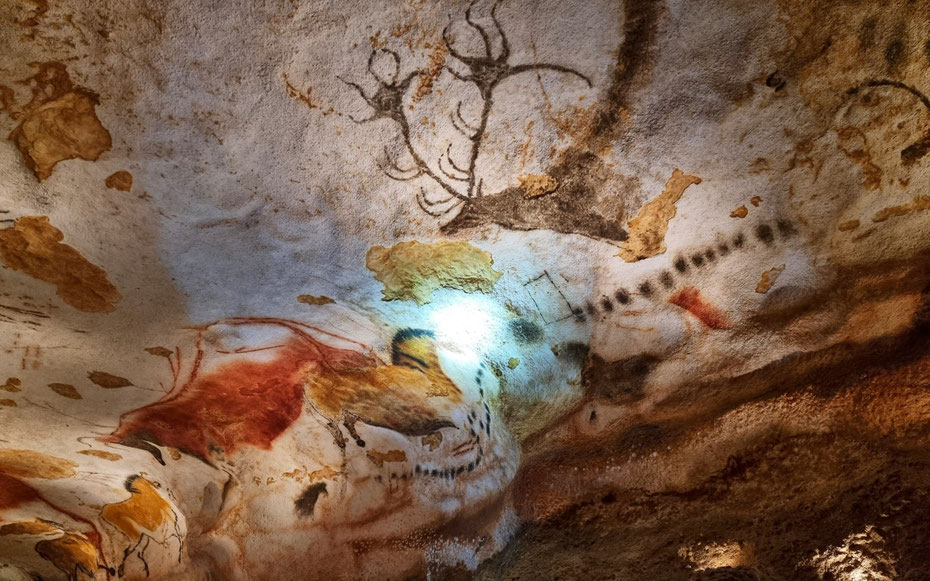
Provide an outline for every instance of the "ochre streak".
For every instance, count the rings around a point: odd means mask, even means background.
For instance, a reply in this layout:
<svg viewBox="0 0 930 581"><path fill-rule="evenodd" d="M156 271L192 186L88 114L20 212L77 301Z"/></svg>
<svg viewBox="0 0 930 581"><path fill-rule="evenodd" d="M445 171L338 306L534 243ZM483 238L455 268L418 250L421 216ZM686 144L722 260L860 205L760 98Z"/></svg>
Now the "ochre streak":
<svg viewBox="0 0 930 581"><path fill-rule="evenodd" d="M714 305L705 301L702 297L698 289L692 286L686 286L674 295L669 298L669 302L678 306L686 310L695 316L706 326L713 329L730 329L730 324L727 315Z"/></svg>

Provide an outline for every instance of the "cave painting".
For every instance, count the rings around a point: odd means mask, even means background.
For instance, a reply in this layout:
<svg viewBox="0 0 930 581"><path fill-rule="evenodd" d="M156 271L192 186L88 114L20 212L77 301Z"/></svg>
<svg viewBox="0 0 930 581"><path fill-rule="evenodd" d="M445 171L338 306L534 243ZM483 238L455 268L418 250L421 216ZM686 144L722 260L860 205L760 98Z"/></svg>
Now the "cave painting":
<svg viewBox="0 0 930 581"><path fill-rule="evenodd" d="M343 427L360 449L367 445L355 429L357 421L412 437L427 436L446 428L469 432L468 441L456 452L472 451L457 463L427 470L449 476L474 469L483 460L482 438L491 437L491 416L482 382L489 384L484 363L476 369L477 398L470 398L442 371L432 331L408 329L397 332L391 346L391 364L385 364L369 348L348 340L361 350L333 347L311 335L321 330L293 321L273 319L228 319L200 329L191 377L162 400L123 415L120 427L102 440L148 450L164 465L161 448L173 448L210 464L235 457L236 452L246 446L266 450L306 411L324 423L339 448L347 447ZM249 348L237 349L232 360L217 364L204 359L203 334L220 325L281 327L290 334L283 343L269 348L257 348L253 353L273 352L273 356L249 361ZM426 469L419 466L406 472L405 477Z"/></svg>
<svg viewBox="0 0 930 581"><path fill-rule="evenodd" d="M0 154L0 396L0 580L300 579L769 578L930 578L928 475L930 273L930 196L925 195L930 135L927 3L733 2L515 0L298 2L279 11L200 3L76 2L0 10L0 22L21 34L0 35L0 118L8 144Z"/></svg>
<svg viewBox="0 0 930 581"><path fill-rule="evenodd" d="M470 206L487 196L500 197L500 193L486 192L479 162L489 135L489 121L494 110L495 94L506 80L524 74L559 75L591 90L592 82L588 76L567 65L542 62L512 63L510 42L498 16L501 1L497 0L491 5L486 24L481 24L474 13L475 3L470 3L464 14L464 29L454 34L451 22L442 29L442 51L424 69L402 72L403 64L397 52L384 47L374 49L369 56L367 70L379 88L371 95L358 83L342 79L360 95L370 110L368 117L353 120L360 124L387 118L398 125L403 144L398 152L384 146L384 155L378 166L391 179L403 182L417 182L416 201L422 211L449 226ZM423 151L416 143L413 106L432 90L433 82L445 71L460 85L454 95L468 94L467 85L476 90L477 99L457 99L447 104L445 118L455 136L438 152ZM520 180L519 197L531 206L534 200L557 191L559 180L548 174L528 174L514 177ZM469 33L479 35L481 50L475 54L464 53L455 37ZM499 199L500 203L489 208L501 224L511 219L506 213L519 214L522 210L509 208L509 203ZM545 219L546 227L557 229L570 228L551 216ZM575 219L572 223L583 228L584 220ZM616 235L620 240L624 235L621 228Z"/></svg>

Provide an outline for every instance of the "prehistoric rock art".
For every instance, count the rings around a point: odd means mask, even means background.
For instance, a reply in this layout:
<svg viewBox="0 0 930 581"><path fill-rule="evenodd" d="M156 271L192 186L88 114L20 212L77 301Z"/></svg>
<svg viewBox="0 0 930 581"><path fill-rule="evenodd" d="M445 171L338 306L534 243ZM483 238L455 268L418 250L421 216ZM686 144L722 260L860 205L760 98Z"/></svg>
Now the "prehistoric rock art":
<svg viewBox="0 0 930 581"><path fill-rule="evenodd" d="M441 287L457 289L467 292L477 292L490 293L502 273L493 269L493 259L490 253L481 250L465 242L446 241L429 244L414 241L401 243L389 248L378 246L372 247L366 255L366 266L375 274L375 278L384 283L383 300L413 300L419 305L431 302L433 291Z"/></svg>
<svg viewBox="0 0 930 581"><path fill-rule="evenodd" d="M676 214L675 204L689 186L701 183L701 179L695 176L686 175L677 168L666 183L666 187L659 196L643 206L638 215L629 224L630 230L628 239L623 243L619 256L627 262L633 262L654 256L666 252L664 238L668 228L668 223Z"/></svg>
<svg viewBox="0 0 930 581"><path fill-rule="evenodd" d="M0 7L0 462L0 581L210 580L717 579L825 581L930 579L930 227L930 39L926 2L730 2L723 0L502 0L138 2L38 0Z"/></svg>
<svg viewBox="0 0 930 581"><path fill-rule="evenodd" d="M124 170L120 170L107 177L104 184L109 188L121 191L130 191L132 188L133 179L132 174Z"/></svg>
<svg viewBox="0 0 930 581"><path fill-rule="evenodd" d="M105 271L88 261L78 250L62 242L64 235L60 230L51 225L47 217L26 216L16 220L12 226L0 230L0 258L7 267L21 271L39 280L53 284L57 287L57 294L68 304L79 310L87 312L107 312L115 309L115 303L122 297L109 280Z"/></svg>
<svg viewBox="0 0 930 581"><path fill-rule="evenodd" d="M112 147L111 136L98 119L95 108L99 101L97 94L85 88L74 86L64 64L56 62L38 63L38 72L24 82L32 84L32 100L16 112L15 118L21 118L20 122L10 135L10 139L20 151L27 165L40 181L49 178L56 164L61 161L78 158L94 161L103 153ZM12 104L3 107L10 111Z"/></svg>

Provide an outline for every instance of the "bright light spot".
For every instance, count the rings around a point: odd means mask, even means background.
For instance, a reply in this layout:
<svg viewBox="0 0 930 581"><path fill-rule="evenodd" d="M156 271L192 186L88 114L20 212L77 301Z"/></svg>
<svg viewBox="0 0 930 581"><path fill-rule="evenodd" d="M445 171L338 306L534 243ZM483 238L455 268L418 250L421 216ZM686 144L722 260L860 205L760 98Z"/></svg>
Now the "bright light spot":
<svg viewBox="0 0 930 581"><path fill-rule="evenodd" d="M438 342L455 348L465 353L474 353L487 351L497 331L498 324L481 300L474 298L468 298L439 309L433 313L431 317Z"/></svg>

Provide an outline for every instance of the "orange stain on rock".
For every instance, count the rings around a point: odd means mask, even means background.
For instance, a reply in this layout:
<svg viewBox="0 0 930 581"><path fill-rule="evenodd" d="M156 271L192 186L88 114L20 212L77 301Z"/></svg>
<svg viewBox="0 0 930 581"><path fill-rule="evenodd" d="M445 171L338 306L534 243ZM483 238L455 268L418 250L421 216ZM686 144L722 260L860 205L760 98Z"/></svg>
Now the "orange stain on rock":
<svg viewBox="0 0 930 581"><path fill-rule="evenodd" d="M63 64L55 62L37 63L38 72L25 81L32 84L32 101L23 108L21 121L9 137L22 154L26 164L40 181L47 179L58 162L76 158L94 161L103 153L112 148L112 138L96 116L96 106L99 101L98 95L88 89L74 86Z"/></svg>
<svg viewBox="0 0 930 581"><path fill-rule="evenodd" d="M692 286L686 286L669 298L669 302L686 310L695 316L706 326L713 329L730 329L730 324L727 315L714 305L705 301L702 297L698 289Z"/></svg>
<svg viewBox="0 0 930 581"><path fill-rule="evenodd" d="M7 267L23 272L39 280L55 285L58 296L74 308L86 312L108 312L115 309L114 303L122 297L109 280L105 271L89 261L76 249L62 242L64 236L62 232L50 224L47 216L25 216L16 220L12 227L0 229L0 258Z"/></svg>
<svg viewBox="0 0 930 581"><path fill-rule="evenodd" d="M133 178L131 173L124 170L115 172L105 179L105 184L107 188L113 189L126 192L132 190Z"/></svg>
<svg viewBox="0 0 930 581"><path fill-rule="evenodd" d="M16 522L0 526L0 536L38 535L57 532L61 529L42 521L36 520L32 521L26 521Z"/></svg>

